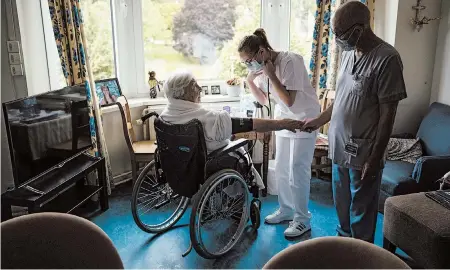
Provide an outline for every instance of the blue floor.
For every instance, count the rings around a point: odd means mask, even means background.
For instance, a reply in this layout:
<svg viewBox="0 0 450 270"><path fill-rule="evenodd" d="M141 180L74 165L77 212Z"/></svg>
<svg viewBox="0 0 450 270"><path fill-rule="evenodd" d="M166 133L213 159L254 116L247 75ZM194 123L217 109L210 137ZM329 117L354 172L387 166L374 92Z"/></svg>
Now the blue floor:
<svg viewBox="0 0 450 270"><path fill-rule="evenodd" d="M337 218L332 198L331 183L314 179L311 182L311 191L309 207L313 217L311 222L312 230L298 239L290 240L285 239L283 233L288 225L268 225L262 224L257 234L247 233L239 244L228 254L219 260L205 260L193 251L185 259L181 256L189 245L189 230L187 226L178 227L159 236L148 234L140 230L135 224L132 217L130 205L131 190L128 184L120 186L114 190L110 200L110 210L90 219L103 229L112 240L118 251L126 268L163 268L167 269L182 268L217 268L221 269L232 268L260 268L274 255L285 248L295 243L312 238L327 236L334 236L336 232ZM263 197L262 218L269 214L277 209L277 198L273 196ZM382 225L383 215L378 214L375 242L378 246L382 246ZM179 225L188 224L189 212L186 212L183 218L179 221Z"/></svg>

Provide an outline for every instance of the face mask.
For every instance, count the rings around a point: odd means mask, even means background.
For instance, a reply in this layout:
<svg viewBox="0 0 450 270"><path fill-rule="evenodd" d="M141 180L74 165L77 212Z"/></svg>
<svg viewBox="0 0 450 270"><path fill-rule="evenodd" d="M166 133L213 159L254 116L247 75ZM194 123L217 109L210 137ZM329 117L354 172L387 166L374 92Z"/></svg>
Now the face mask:
<svg viewBox="0 0 450 270"><path fill-rule="evenodd" d="M255 60L252 60L247 66L248 70L252 72L258 72L262 70L263 69L263 65Z"/></svg>
<svg viewBox="0 0 450 270"><path fill-rule="evenodd" d="M342 40L337 37L336 38L336 43L342 50L346 51L350 51L355 49L357 45L362 34L362 31L358 31L360 32L358 37L354 43L352 38L354 31L353 29L353 31L347 40Z"/></svg>

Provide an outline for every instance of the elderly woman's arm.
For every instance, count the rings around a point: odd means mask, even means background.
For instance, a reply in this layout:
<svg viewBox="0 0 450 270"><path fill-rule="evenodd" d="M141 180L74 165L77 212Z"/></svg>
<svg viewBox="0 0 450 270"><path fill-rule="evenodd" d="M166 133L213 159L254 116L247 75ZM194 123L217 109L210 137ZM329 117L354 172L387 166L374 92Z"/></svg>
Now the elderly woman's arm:
<svg viewBox="0 0 450 270"><path fill-rule="evenodd" d="M302 121L294 120L290 119L274 120L270 119L236 118L231 118L232 128L232 134L244 132L254 131L259 132L266 132L283 130L285 129L294 132L302 127L303 123Z"/></svg>

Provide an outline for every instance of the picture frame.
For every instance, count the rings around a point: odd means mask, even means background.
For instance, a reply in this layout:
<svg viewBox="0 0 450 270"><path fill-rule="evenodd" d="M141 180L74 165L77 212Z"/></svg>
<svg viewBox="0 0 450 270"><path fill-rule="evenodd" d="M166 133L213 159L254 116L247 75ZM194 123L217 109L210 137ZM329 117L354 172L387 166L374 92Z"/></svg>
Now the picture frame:
<svg viewBox="0 0 450 270"><path fill-rule="evenodd" d="M214 95L220 95L221 89L220 90L220 85L212 85L211 88L211 94Z"/></svg>
<svg viewBox="0 0 450 270"><path fill-rule="evenodd" d="M210 94L208 92L208 86L207 85L205 86L201 86L202 90L202 92L206 95Z"/></svg>
<svg viewBox="0 0 450 270"><path fill-rule="evenodd" d="M117 78L110 78L108 79L99 80L95 81L96 92L99 99L99 105L102 107L108 106L116 103L117 98L121 96L122 94L121 90L120 85Z"/></svg>

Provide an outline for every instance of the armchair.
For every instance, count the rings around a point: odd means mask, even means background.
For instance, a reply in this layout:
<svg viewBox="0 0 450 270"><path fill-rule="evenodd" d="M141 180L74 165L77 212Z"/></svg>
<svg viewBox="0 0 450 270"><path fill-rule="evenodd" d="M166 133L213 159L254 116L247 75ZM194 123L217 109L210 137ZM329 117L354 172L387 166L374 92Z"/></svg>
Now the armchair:
<svg viewBox="0 0 450 270"><path fill-rule="evenodd" d="M405 134L394 135L395 138L419 138L423 149L423 156L417 160L416 164L400 161L387 161L383 173L380 191L379 208L379 212L384 212L384 203L387 198L393 196L435 190L439 188L437 181L445 175L450 169L450 106L438 103L433 103L421 123L417 135Z"/></svg>

